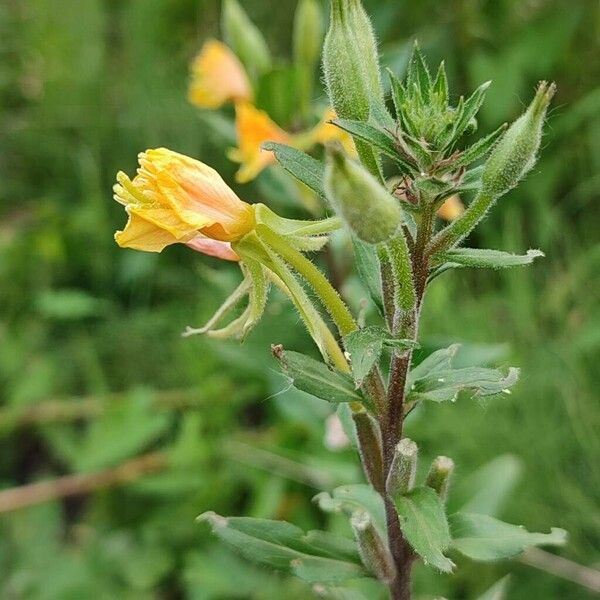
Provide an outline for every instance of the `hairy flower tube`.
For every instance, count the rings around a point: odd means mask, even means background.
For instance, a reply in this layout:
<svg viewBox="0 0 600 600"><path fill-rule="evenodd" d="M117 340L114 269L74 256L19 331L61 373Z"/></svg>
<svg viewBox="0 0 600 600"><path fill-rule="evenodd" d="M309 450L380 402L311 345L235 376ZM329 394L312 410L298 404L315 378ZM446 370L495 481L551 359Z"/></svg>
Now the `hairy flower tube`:
<svg viewBox="0 0 600 600"><path fill-rule="evenodd" d="M188 96L191 103L201 108L216 109L228 102L252 101L253 93L249 79L242 64L234 53L224 44L217 40L211 39L205 43L191 65L191 78L188 92Z"/></svg>
<svg viewBox="0 0 600 600"><path fill-rule="evenodd" d="M242 282L203 328L187 330L186 334L206 333L215 337L243 337L260 319L266 303L270 284L274 283L293 301L309 331L325 358L345 370L348 365L334 337L306 292L298 276L308 283L343 335L357 328L354 319L339 296L320 272L301 252L319 250L327 241L327 234L339 228L342 222L336 218L313 221L298 221L279 217L263 204L250 204L243 201L231 190L216 171L199 161L164 148L141 152L136 176L131 180L123 171L117 174L118 183L114 187L115 199L124 206L129 218L125 228L114 235L120 247L153 252L159 252L171 244L182 243L202 253L228 260L238 260L244 277ZM221 329L216 328L221 319L247 296L248 302L242 314Z"/></svg>

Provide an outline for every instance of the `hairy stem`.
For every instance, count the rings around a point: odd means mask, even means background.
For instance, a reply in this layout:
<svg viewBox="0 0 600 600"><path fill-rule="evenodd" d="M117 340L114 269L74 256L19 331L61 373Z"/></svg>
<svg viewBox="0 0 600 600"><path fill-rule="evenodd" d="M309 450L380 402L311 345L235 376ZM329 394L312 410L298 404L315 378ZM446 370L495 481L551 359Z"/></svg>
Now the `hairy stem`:
<svg viewBox="0 0 600 600"><path fill-rule="evenodd" d="M408 349L401 351L397 351L392 355L387 400L387 412L381 423L383 442L384 478L386 481L392 464L395 447L402 437L405 412L405 385L412 358L412 349ZM394 333L416 340L418 336L419 315L426 288L429 269L429 257L427 247L431 239L434 215L432 210L424 212L418 226L416 242L411 252L411 257L415 294L415 305L409 310L397 309L394 316ZM403 537L396 508L390 496L386 495L384 499L385 505L389 548L396 564L397 576L389 585L392 600L409 600L411 596L410 585L411 569L415 556L409 545Z"/></svg>

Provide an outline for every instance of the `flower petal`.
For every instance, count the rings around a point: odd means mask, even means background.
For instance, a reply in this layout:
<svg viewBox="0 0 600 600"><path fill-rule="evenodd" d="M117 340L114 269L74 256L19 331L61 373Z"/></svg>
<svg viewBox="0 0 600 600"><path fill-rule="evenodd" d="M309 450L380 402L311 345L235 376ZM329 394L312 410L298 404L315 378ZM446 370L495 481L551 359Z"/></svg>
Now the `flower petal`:
<svg viewBox="0 0 600 600"><path fill-rule="evenodd" d="M185 243L187 246L206 255L230 261L239 261L240 257L232 249L230 243L212 239L201 236L198 236Z"/></svg>
<svg viewBox="0 0 600 600"><path fill-rule="evenodd" d="M236 180L242 184L253 179L266 167L276 161L272 152L261 149L263 143L270 141L287 144L291 139L291 135L279 127L265 112L258 109L249 103L236 104L236 125L238 140L238 148L229 153L229 157L242 165L236 176Z"/></svg>
<svg viewBox="0 0 600 600"><path fill-rule="evenodd" d="M115 232L115 240L120 247L146 251L151 252L160 252L167 246L181 241L167 231L146 220L138 215L128 210L129 218L124 230Z"/></svg>
<svg viewBox="0 0 600 600"><path fill-rule="evenodd" d="M235 55L225 44L213 39L206 42L191 65L191 80L188 95L190 102L201 108L215 109L229 101L239 102L252 100L252 90L246 73L241 63Z"/></svg>

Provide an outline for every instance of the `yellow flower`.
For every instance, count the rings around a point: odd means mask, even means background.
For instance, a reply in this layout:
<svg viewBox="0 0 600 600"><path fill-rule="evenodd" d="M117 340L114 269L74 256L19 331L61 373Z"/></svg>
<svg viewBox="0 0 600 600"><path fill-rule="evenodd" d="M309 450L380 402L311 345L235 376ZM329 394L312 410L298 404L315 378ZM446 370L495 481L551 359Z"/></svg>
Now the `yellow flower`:
<svg viewBox="0 0 600 600"><path fill-rule="evenodd" d="M191 80L188 95L190 102L202 108L215 109L230 101L236 102L245 101L251 101L253 96L251 86L244 68L239 60L226 45L216 40L209 40L204 45L192 64L191 69Z"/></svg>
<svg viewBox="0 0 600 600"><path fill-rule="evenodd" d="M465 209L463 204L458 195L453 195L446 200L440 207L437 212L438 216L443 219L447 221L452 221L459 217L463 213Z"/></svg>
<svg viewBox="0 0 600 600"><path fill-rule="evenodd" d="M229 154L229 159L242 164L236 176L237 182L244 183L252 180L266 167L275 162L275 158L272 152L261 149L262 144L268 141L286 144L290 144L293 137L277 125L265 112L258 109L249 103L236 104L236 125L238 140L238 148L231 150Z"/></svg>
<svg viewBox="0 0 600 600"><path fill-rule="evenodd" d="M321 120L309 134L314 143L319 143L324 145L331 142L338 141L342 146L347 155L356 156L356 149L351 135L336 126L329 122L337 118L337 116L334 110L329 108L324 114Z"/></svg>
<svg viewBox="0 0 600 600"><path fill-rule="evenodd" d="M129 218L124 230L115 233L118 246L159 253L164 247L176 243L184 243L199 251L235 261L237 257L228 244L239 240L255 227L255 213L253 207L239 199L215 170L196 160L164 148L147 150L139 155L139 167L132 181L123 171L117 174L118 184L114 185L115 199L124 205Z"/></svg>

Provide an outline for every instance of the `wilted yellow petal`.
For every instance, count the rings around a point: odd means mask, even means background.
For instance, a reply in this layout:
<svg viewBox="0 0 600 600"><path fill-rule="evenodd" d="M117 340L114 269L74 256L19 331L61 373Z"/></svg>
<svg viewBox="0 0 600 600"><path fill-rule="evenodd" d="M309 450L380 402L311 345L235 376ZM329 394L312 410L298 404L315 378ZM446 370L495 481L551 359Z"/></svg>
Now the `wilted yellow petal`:
<svg viewBox="0 0 600 600"><path fill-rule="evenodd" d="M231 160L242 164L236 176L237 182L244 183L253 179L266 167L276 161L272 152L263 150L261 146L268 141L289 144L293 137L277 125L267 114L248 103L244 103L236 105L236 126L239 146L228 154Z"/></svg>
<svg viewBox="0 0 600 600"><path fill-rule="evenodd" d="M242 64L226 45L216 40L209 40L204 45L191 66L191 78L188 95L190 102L202 108L215 109L229 101L251 101L253 96L249 80Z"/></svg>
<svg viewBox="0 0 600 600"><path fill-rule="evenodd" d="M160 252L167 246L176 243L180 241L167 231L129 211L129 219L123 231L117 231L115 234L115 240L120 247L146 251L151 252Z"/></svg>

